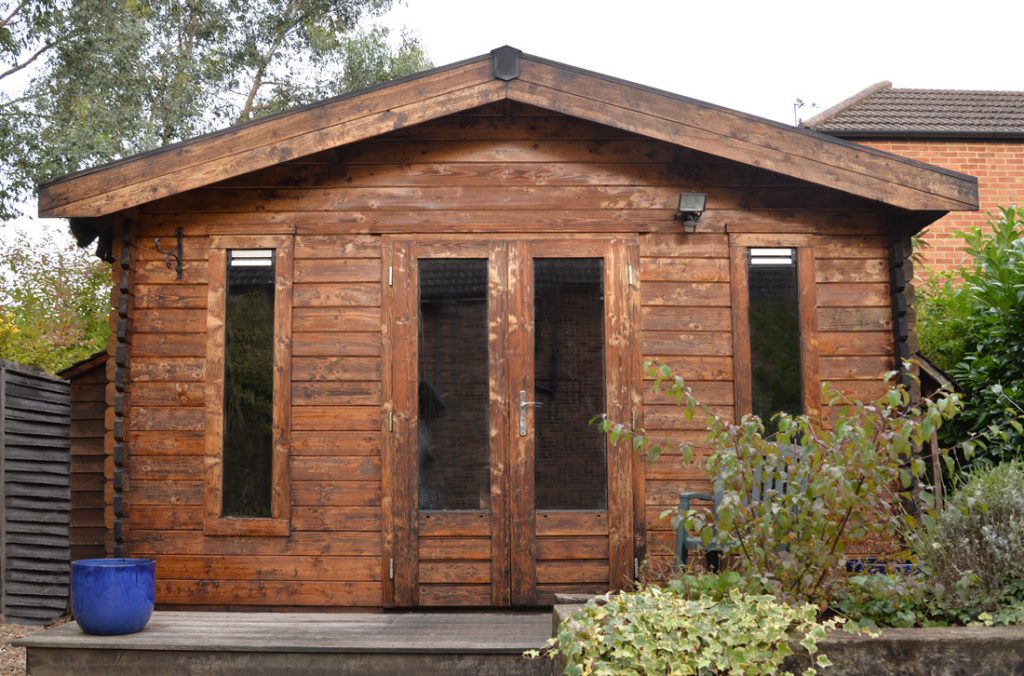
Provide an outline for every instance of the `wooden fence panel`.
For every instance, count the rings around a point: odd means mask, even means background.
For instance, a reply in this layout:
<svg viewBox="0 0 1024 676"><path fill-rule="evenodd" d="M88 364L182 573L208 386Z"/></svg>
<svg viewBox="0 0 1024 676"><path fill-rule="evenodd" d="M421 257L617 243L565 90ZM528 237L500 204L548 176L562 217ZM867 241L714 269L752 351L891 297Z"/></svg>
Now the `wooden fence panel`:
<svg viewBox="0 0 1024 676"><path fill-rule="evenodd" d="M70 407L68 383L31 368L0 360L0 473L2 477L2 517L0 521L0 609L6 622L22 624L45 624L66 613L69 594L70 433Z"/></svg>

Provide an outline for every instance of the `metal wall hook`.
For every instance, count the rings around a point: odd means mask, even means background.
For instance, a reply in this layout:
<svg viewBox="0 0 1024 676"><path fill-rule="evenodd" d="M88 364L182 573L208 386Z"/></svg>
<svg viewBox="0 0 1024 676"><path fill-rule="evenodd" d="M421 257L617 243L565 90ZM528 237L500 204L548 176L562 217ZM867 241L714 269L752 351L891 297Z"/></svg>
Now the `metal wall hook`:
<svg viewBox="0 0 1024 676"><path fill-rule="evenodd" d="M182 263L183 253L183 229L180 227L175 230L176 240L176 247L166 251L160 248L160 238L155 238L155 246L158 253L165 255L166 261L166 268L172 269L172 259L177 262L174 268L179 281L183 276L183 267Z"/></svg>

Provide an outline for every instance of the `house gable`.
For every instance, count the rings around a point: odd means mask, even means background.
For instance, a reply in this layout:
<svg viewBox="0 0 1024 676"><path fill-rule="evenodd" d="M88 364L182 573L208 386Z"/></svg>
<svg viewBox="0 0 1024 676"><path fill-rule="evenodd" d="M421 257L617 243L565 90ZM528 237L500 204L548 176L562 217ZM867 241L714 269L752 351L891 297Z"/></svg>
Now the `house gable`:
<svg viewBox="0 0 1024 676"><path fill-rule="evenodd" d="M191 140L59 179L40 187L39 215L50 217L100 217L285 162L484 105L505 100L536 106L790 176L904 209L924 211L976 210L978 186L973 178L836 139L534 57L503 46L491 54Z"/></svg>

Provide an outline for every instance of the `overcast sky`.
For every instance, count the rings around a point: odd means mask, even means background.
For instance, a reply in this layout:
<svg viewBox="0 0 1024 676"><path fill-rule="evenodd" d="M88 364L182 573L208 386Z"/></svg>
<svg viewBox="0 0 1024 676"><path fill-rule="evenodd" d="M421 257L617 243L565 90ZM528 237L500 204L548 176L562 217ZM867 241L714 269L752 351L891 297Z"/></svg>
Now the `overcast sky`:
<svg viewBox="0 0 1024 676"><path fill-rule="evenodd" d="M803 120L877 82L888 79L897 87L1024 90L1024 4L1021 0L950 2L943 0L778 1L594 0L411 0L388 15L388 24L417 30L435 64L442 65L484 53L507 43L524 52L792 124L795 99L818 104L819 110L802 109Z"/></svg>

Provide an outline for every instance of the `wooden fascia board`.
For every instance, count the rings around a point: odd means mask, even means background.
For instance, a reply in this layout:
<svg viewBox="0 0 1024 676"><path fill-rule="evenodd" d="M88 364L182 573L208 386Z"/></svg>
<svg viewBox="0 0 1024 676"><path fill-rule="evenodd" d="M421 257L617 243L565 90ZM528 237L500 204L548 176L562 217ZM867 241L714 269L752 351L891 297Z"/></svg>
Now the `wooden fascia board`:
<svg viewBox="0 0 1024 676"><path fill-rule="evenodd" d="M976 210L978 206L977 181L971 177L931 169L895 156L856 147L795 129L788 130L733 111L700 104L592 74L523 57L519 79L510 82L509 97L517 101L543 107L784 174L902 208L916 210Z"/></svg>
<svg viewBox="0 0 1024 676"><path fill-rule="evenodd" d="M751 116L527 56L518 57L517 76L497 80L489 55L360 94L336 99L66 177L40 188L39 215L50 217L93 217L108 214L294 159L507 98L615 127L910 210L974 210L978 208L977 181L962 175L934 170L901 158L798 130L790 130Z"/></svg>
<svg viewBox="0 0 1024 676"><path fill-rule="evenodd" d="M506 83L493 78L489 58L356 96L305 109L209 137L198 139L46 185L40 189L39 215L43 217L100 216L304 156L505 98Z"/></svg>

